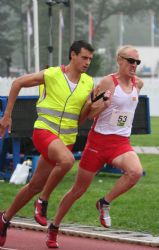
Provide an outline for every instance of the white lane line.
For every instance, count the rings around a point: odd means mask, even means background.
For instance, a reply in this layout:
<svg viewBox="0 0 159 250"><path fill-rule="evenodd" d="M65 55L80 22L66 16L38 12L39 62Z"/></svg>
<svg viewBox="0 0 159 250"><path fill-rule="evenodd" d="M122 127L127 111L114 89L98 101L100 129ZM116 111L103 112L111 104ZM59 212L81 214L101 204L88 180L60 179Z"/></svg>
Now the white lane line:
<svg viewBox="0 0 159 250"><path fill-rule="evenodd" d="M0 247L1 250L18 250L18 249L6 248Z"/></svg>

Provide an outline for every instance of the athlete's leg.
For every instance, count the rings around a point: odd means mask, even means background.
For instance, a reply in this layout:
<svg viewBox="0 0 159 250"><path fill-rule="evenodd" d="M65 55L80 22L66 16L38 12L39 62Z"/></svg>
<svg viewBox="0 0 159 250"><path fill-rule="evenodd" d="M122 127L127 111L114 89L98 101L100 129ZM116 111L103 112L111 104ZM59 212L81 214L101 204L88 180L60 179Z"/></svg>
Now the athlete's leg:
<svg viewBox="0 0 159 250"><path fill-rule="evenodd" d="M73 155L69 149L63 144L61 140L57 139L56 139L49 144L48 149L48 157L50 161L52 161L56 162L56 164L54 168L52 170L40 196L41 199L44 200L48 200L51 193L58 184L63 178L67 172L71 169L73 165L75 160Z"/></svg>
<svg viewBox="0 0 159 250"><path fill-rule="evenodd" d="M7 234L7 229L9 225L9 220L11 220L14 215L25 205L31 200L34 195L38 193L42 190L49 175L52 169L52 164L47 161L43 156L40 156L38 161L36 170L30 182L22 188L16 196L12 203L5 213L0 213L0 246L3 246L6 240ZM43 145L42 143L40 144L39 142L39 145Z"/></svg>
<svg viewBox="0 0 159 250"><path fill-rule="evenodd" d="M54 219L52 223L49 225L47 235L46 245L49 247L53 248L58 247L57 237L58 233L59 225L61 222L63 218L69 210L75 201L81 197L83 193L85 193L93 179L94 175L94 173L90 172L79 167L75 182L73 186L68 193L66 193L61 202L58 209Z"/></svg>
<svg viewBox="0 0 159 250"><path fill-rule="evenodd" d="M12 217L25 205L38 193L42 190L49 175L52 169L52 166L41 156L40 155L37 165L37 167L33 176L29 183L22 188L18 193L10 206L5 213L4 217L5 217L6 220L11 220Z"/></svg>
<svg viewBox="0 0 159 250"><path fill-rule="evenodd" d="M112 163L113 166L118 168L124 171L124 173L118 180L115 184L111 191L107 194L105 196L105 200L109 202L110 202L119 196L127 191L135 185L142 175L143 171L140 161L137 155L134 151L129 151L115 158Z"/></svg>
<svg viewBox="0 0 159 250"><path fill-rule="evenodd" d="M74 185L72 187L65 195L61 201L59 207L55 216L53 220L53 224L58 227L63 218L76 200L80 198L86 191L90 185L94 177L95 173L88 171L80 167L79 167Z"/></svg>

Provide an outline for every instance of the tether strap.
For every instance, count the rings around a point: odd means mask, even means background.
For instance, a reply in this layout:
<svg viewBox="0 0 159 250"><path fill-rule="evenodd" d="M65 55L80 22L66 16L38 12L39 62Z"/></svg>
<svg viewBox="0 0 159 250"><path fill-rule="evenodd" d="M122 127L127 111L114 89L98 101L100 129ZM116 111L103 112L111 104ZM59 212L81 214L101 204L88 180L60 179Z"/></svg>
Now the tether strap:
<svg viewBox="0 0 159 250"><path fill-rule="evenodd" d="M109 98L104 96L105 92L103 92L94 98L93 97L93 91L91 94L91 99L92 103L93 103L99 100L99 99L103 98L104 101L109 100L107 99Z"/></svg>

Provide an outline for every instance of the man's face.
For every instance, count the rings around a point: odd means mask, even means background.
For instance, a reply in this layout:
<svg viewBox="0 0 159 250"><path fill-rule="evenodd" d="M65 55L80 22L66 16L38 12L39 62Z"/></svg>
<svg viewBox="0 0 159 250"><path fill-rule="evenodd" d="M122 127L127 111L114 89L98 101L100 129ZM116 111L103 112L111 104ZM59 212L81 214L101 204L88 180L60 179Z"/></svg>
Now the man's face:
<svg viewBox="0 0 159 250"><path fill-rule="evenodd" d="M129 77L133 77L136 73L137 66L141 63L140 62L139 55L137 51L132 49L129 49L127 50L123 53L120 55L119 56L119 61L120 69L123 73L128 75Z"/></svg>
<svg viewBox="0 0 159 250"><path fill-rule="evenodd" d="M86 72L92 60L93 56L93 52L91 52L86 49L82 48L79 54L77 55L76 56L75 52L72 52L71 56L72 56L71 62L72 62L77 71L79 71L81 73Z"/></svg>

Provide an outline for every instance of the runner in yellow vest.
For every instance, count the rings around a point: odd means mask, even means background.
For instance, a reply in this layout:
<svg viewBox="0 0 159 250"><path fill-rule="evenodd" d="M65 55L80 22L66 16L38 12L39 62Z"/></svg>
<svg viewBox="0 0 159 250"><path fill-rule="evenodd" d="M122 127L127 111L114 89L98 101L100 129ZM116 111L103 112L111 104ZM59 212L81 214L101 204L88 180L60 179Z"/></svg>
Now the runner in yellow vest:
<svg viewBox="0 0 159 250"><path fill-rule="evenodd" d="M4 136L6 128L11 129L11 116L15 101L21 88L26 87L40 86L40 95L37 104L37 109L38 117L35 122L33 134L33 142L40 155L36 170L30 182L21 189L6 212L0 214L0 246L3 246L6 240L7 228L12 217L37 194L42 191L40 197L35 203L35 218L42 226L47 224L46 216L47 202L51 193L57 185L63 178L66 173L70 170L73 165L75 160L71 150L75 142L78 129L78 125L85 117L90 106L90 98L89 96L93 88L93 79L85 73L87 70L93 57L94 50L91 45L84 41L79 40L73 43L70 48L69 55L70 62L67 66L55 67L51 67L37 73L30 74L17 78L13 83L9 94L7 106L4 115L0 121L0 136ZM85 109L82 109L86 101Z"/></svg>
<svg viewBox="0 0 159 250"><path fill-rule="evenodd" d="M37 104L37 108L38 118L34 126L35 128L46 129L52 132L60 138L64 143L66 145L74 144L78 130L79 115L84 104L93 86L93 82L91 77L84 73L81 74L80 79L78 79L78 84L74 83L71 91L71 81L67 77L67 73L65 73L65 66L61 67L51 67L45 71L44 75L46 84L44 89L40 96L39 100Z"/></svg>

